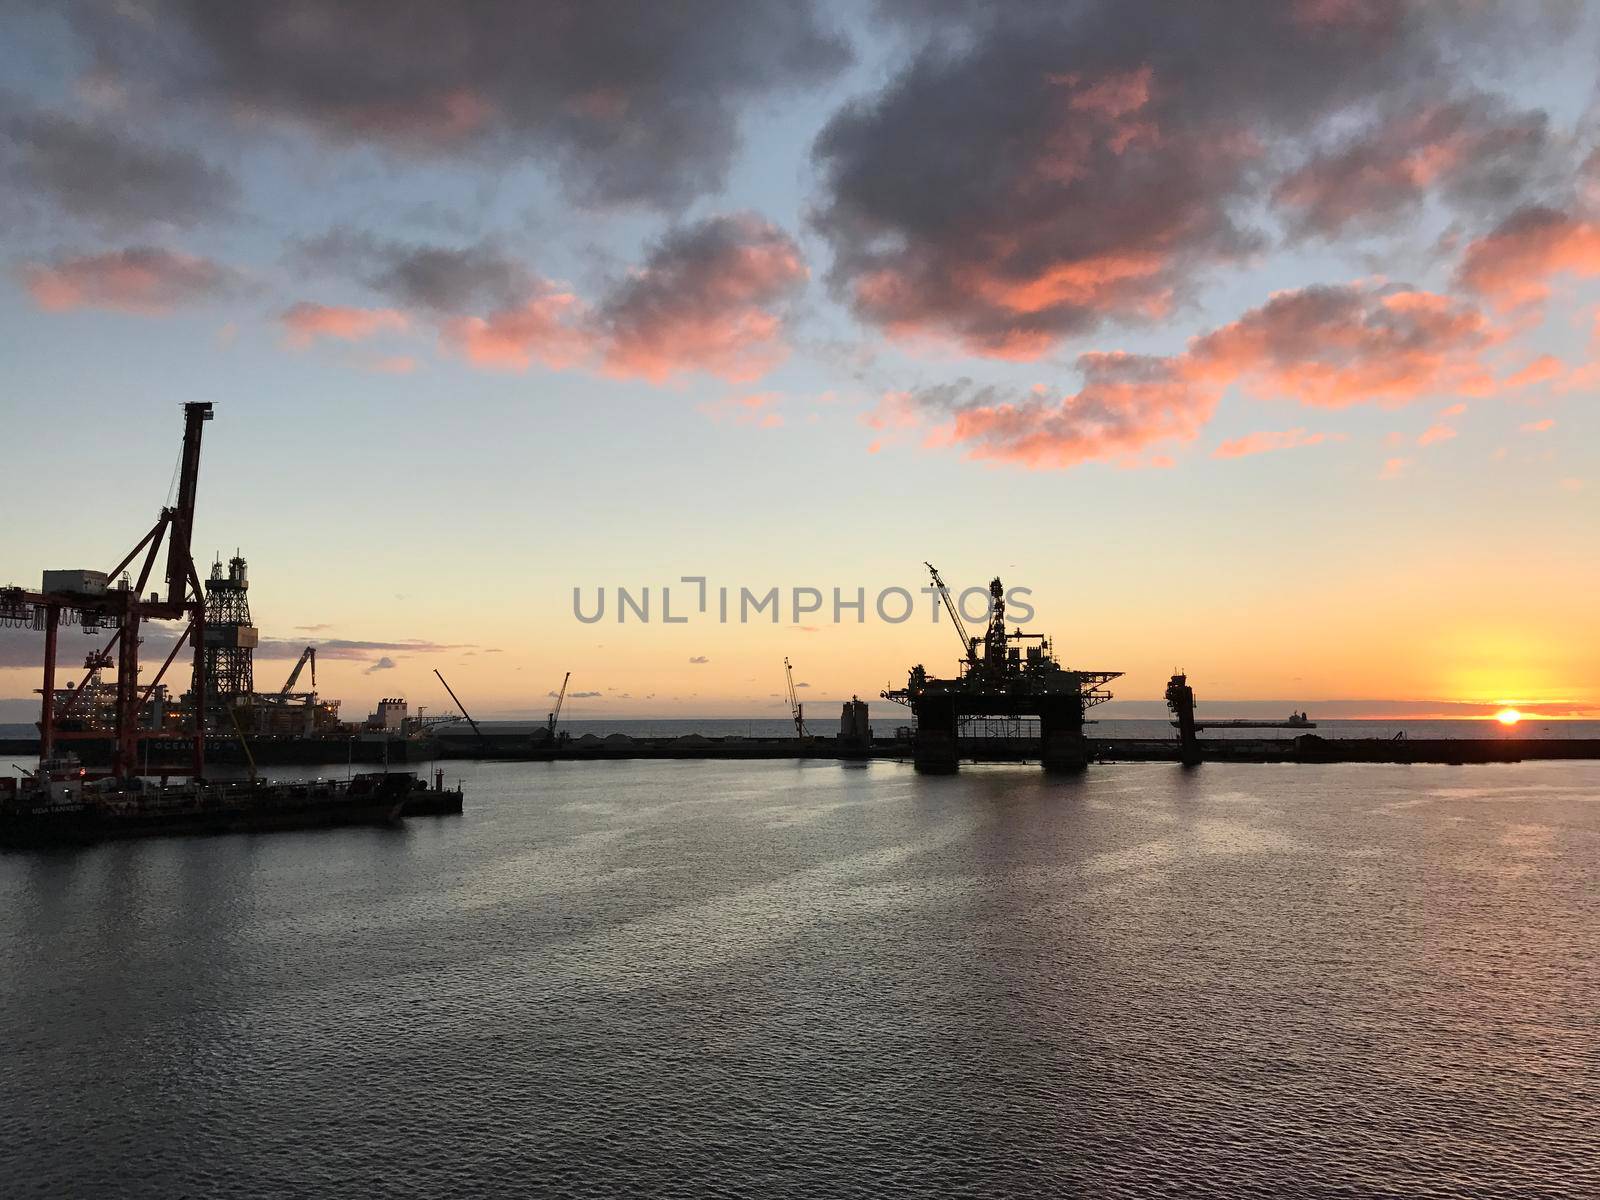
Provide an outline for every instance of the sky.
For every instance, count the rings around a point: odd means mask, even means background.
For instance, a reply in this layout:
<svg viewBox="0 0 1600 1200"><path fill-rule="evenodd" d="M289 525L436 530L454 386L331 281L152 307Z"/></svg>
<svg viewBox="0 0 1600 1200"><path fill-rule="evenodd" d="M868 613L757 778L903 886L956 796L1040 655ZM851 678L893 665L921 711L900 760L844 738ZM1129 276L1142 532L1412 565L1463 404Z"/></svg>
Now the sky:
<svg viewBox="0 0 1600 1200"><path fill-rule="evenodd" d="M1596 153L1598 15L1579 2L958 3L952 0L482 3L122 0L4 7L8 37L0 48L0 383L10 511L0 537L0 577L34 587L45 568L109 568L144 533L168 498L186 401L209 400L196 526L197 558L244 554L263 643L256 686L276 689L306 643L319 646L319 688L359 718L383 695L447 711L438 668L478 717L542 714L567 671L578 717L782 715L785 656L814 705L901 684L913 662L953 673L960 647L921 589L931 560L953 587L1018 587L1066 666L1122 672L1117 697L1149 701L1185 669L1204 706L1258 699L1360 715L1523 711L1600 717L1600 418L1600 153ZM0 630L0 710L23 710L37 682L37 635ZM783 607L740 622L738 596L776 588ZM912 593L914 616L890 621L876 599L895 587ZM650 620L616 602L651 594Z"/></svg>

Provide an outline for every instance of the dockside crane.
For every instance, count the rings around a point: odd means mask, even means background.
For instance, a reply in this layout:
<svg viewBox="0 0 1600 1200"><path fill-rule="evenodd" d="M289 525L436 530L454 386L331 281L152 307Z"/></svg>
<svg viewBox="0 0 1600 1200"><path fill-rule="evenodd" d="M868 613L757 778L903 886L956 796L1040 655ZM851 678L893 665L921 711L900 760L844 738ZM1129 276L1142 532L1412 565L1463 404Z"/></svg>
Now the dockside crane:
<svg viewBox="0 0 1600 1200"><path fill-rule="evenodd" d="M549 712L547 716L547 732L549 740L553 742L557 735L557 726L564 702L564 698L570 681L571 672L567 671L557 698L557 703L553 711Z"/></svg>
<svg viewBox="0 0 1600 1200"><path fill-rule="evenodd" d="M786 678L788 701L796 731L797 738L803 740L808 736L805 728L803 716L803 706L798 700L790 661L786 656L784 663Z"/></svg>
<svg viewBox="0 0 1600 1200"><path fill-rule="evenodd" d="M487 752L490 748L486 738L479 727L439 671L435 668L434 672L477 736L481 749Z"/></svg>

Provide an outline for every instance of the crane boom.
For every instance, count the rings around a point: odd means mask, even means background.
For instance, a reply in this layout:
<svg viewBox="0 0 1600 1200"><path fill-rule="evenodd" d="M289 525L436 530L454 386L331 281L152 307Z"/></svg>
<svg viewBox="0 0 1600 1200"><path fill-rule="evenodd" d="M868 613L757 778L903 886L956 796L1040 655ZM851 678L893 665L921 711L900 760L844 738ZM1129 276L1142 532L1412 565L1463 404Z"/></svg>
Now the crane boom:
<svg viewBox="0 0 1600 1200"><path fill-rule="evenodd" d="M790 661L786 656L784 663L786 675L787 695L793 721L795 725L797 737L803 739L807 736L803 716L803 707L798 700Z"/></svg>
<svg viewBox="0 0 1600 1200"><path fill-rule="evenodd" d="M485 737L477 724L467 711L440 672L436 668L434 672L450 696L472 728L477 736L481 746L486 749L488 745Z"/></svg>
<svg viewBox="0 0 1600 1200"><path fill-rule="evenodd" d="M553 711L549 713L547 726L549 734L552 738L555 736L557 724L561 713L571 674L569 670L565 676L558 696L557 703Z"/></svg>
<svg viewBox="0 0 1600 1200"><path fill-rule="evenodd" d="M279 699L285 699L292 691L304 667L309 663L311 671L311 683L314 691L316 676L316 659L314 646L308 645L304 650L295 665L279 694Z"/></svg>
<svg viewBox="0 0 1600 1200"><path fill-rule="evenodd" d="M970 636L958 609L938 571L931 563L924 561L929 570L933 581L962 643L962 658L970 665L976 665L976 656L974 642Z"/></svg>

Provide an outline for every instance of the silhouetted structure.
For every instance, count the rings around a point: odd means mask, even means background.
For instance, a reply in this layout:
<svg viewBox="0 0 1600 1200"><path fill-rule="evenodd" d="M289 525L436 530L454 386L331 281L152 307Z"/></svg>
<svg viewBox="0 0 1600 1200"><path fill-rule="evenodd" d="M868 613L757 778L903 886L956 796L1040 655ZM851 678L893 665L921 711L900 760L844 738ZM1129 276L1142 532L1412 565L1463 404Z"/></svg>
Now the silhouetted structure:
<svg viewBox="0 0 1600 1200"><path fill-rule="evenodd" d="M837 753L840 758L868 758L872 752L873 735L869 720L868 704L854 695L851 700L842 705L840 730L837 741Z"/></svg>
<svg viewBox="0 0 1600 1200"><path fill-rule="evenodd" d="M1167 685L1165 696L1168 708L1174 715L1180 738L1180 761L1186 766L1198 766L1201 761L1195 718L1195 697L1192 689L1187 683L1185 674L1174 674Z"/></svg>
<svg viewBox="0 0 1600 1200"><path fill-rule="evenodd" d="M227 710L250 707L254 699L253 654L260 638L249 613L247 562L237 553L229 561L226 576L220 559L214 563L205 584L206 627L205 632L205 680L207 691L207 707L218 729L230 728Z"/></svg>
<svg viewBox="0 0 1600 1200"><path fill-rule="evenodd" d="M932 678L920 664L911 669L906 689L882 692L884 698L909 705L918 719L912 754L917 771L950 774L959 768L958 724L963 716L1039 717L1040 725L1040 758L1045 770L1082 770L1093 756L1082 732L1086 709L1111 698L1103 686L1122 672L1065 670L1055 658L1048 636L1005 630L1004 590L999 577L990 582L990 620L983 638L969 636L956 605L935 568L926 563L964 647L960 674L954 679Z"/></svg>
<svg viewBox="0 0 1600 1200"><path fill-rule="evenodd" d="M45 571L40 593L17 588L0 589L0 622L30 627L44 634L44 663L40 722L40 759L50 761L58 751L58 741L73 738L104 738L104 731L73 728L71 706L85 690L81 686L58 711L56 678L59 628L63 623L76 622L85 630L112 629L105 649L90 655L86 663L91 675L115 663L113 774L127 780L137 773L140 740L156 736L172 736L172 732L147 728L140 718L161 679L187 642L193 656L193 700L190 711L191 775L202 776L204 768L206 604L190 552L203 426L213 416L210 402L185 403L185 421L176 506L162 508L156 523L111 571ZM153 679L141 685L139 666L140 625L147 620L187 621L187 625ZM165 594L144 591L166 538ZM144 558L135 582L125 572L143 551Z"/></svg>

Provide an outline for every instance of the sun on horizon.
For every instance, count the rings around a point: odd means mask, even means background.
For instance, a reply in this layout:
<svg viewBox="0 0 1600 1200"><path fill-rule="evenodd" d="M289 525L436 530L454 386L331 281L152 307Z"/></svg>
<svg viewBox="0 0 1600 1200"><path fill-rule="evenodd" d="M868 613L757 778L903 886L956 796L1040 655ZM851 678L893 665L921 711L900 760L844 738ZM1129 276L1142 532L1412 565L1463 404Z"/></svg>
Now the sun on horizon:
<svg viewBox="0 0 1600 1200"><path fill-rule="evenodd" d="M1502 724L1509 726L1518 724L1523 718L1523 714L1516 709L1507 707L1501 710L1495 714L1495 719Z"/></svg>

